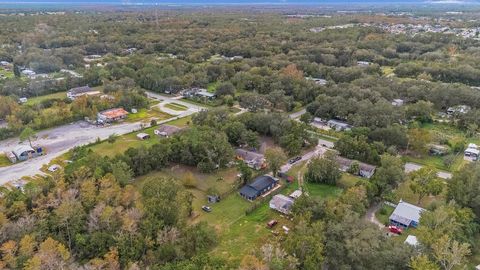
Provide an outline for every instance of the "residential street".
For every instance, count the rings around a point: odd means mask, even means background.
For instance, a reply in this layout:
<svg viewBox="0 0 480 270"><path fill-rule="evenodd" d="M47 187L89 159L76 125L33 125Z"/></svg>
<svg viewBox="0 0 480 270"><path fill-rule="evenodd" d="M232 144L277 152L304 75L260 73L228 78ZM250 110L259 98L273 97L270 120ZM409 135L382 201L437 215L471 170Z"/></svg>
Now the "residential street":
<svg viewBox="0 0 480 270"><path fill-rule="evenodd" d="M280 168L280 172L286 173L287 172L295 165L303 161L308 161L313 158L319 156L323 156L328 149L328 148L323 147L321 144L318 144L315 149L309 152L308 152L302 156L302 159L292 164L288 163L288 162L285 164Z"/></svg>
<svg viewBox="0 0 480 270"><path fill-rule="evenodd" d="M99 138L102 140L107 139L111 134L122 135L141 129L141 122L127 123L126 122L119 124L102 127L91 125L83 121L81 121L41 131L37 135L38 139L34 143L46 149L47 154L43 156L9 166L0 168L0 185L19 179L26 176L33 176L40 173L40 168L55 158L63 154L72 148L94 142ZM173 102L186 106L188 110L184 111L169 119L164 120L157 122L160 124L176 119L188 116L205 108L203 107L153 93L147 91L147 96L163 100L162 104ZM18 145L21 144L18 138L12 138L0 142L0 153L10 151ZM27 141L22 144L28 144Z"/></svg>
<svg viewBox="0 0 480 270"><path fill-rule="evenodd" d="M415 163L407 162L405 165L405 173L408 173L419 170L424 167L423 166L419 164ZM437 176L438 174L438 177L443 179L448 180L452 178L452 174L448 172L442 171L438 171Z"/></svg>

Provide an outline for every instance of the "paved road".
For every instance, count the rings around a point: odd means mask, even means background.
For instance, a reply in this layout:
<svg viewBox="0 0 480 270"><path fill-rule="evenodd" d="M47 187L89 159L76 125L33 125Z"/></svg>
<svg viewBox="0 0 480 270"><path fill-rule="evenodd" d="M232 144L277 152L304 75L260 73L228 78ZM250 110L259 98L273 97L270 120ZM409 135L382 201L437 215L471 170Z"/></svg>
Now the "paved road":
<svg viewBox="0 0 480 270"><path fill-rule="evenodd" d="M409 174L408 173L420 170L423 166L419 164L410 162L409 162L405 164L405 173ZM443 179L448 180L452 178L452 174L448 172L440 171L437 173L438 177Z"/></svg>
<svg viewBox="0 0 480 270"><path fill-rule="evenodd" d="M23 162L6 167L0 168L0 185L28 176L33 176L40 173L40 168L55 158L65 153L75 147L95 142L99 138L102 140L106 139L113 134L121 135L129 133L142 128L141 122L129 123L124 123L103 127L94 126L82 121L42 131L37 134L38 138L34 143L46 149L47 155L39 157ZM158 125L176 119L188 116L205 108L198 105L192 104L168 97L149 92L147 92L147 95L154 98L164 100L158 106L165 103L174 102L186 106L188 109L167 120L158 121ZM20 144L18 137L6 140L0 141L0 153L10 151Z"/></svg>
<svg viewBox="0 0 480 270"><path fill-rule="evenodd" d="M304 161L308 161L318 156L323 156L327 150L328 148L323 147L321 144L318 144L315 149L309 152L308 152L302 156L302 159L292 164L288 163L288 162L285 164L280 168L280 172L286 173L287 172L295 165L299 163Z"/></svg>

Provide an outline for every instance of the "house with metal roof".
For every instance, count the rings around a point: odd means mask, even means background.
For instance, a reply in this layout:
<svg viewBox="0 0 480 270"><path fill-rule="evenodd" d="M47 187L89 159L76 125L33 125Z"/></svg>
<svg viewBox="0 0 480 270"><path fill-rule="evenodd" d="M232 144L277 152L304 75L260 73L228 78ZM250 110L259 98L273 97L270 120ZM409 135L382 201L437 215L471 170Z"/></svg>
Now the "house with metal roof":
<svg viewBox="0 0 480 270"><path fill-rule="evenodd" d="M24 161L34 157L40 156L42 152L38 152L36 151L31 147L27 145L20 145L16 147L12 152L14 154L18 161Z"/></svg>
<svg viewBox="0 0 480 270"><path fill-rule="evenodd" d="M287 196L280 194L276 194L278 195L273 196L269 203L270 208L280 212L284 214L290 214L291 210L292 207L294 203L294 199L291 198Z"/></svg>
<svg viewBox="0 0 480 270"><path fill-rule="evenodd" d="M480 150L478 146L476 144L470 143L467 148L464 152L464 159L466 160L473 161L477 161L480 155Z"/></svg>
<svg viewBox="0 0 480 270"><path fill-rule="evenodd" d="M242 187L239 192L241 196L248 200L252 201L271 190L278 184L278 180L268 175L264 175L256 178L253 182Z"/></svg>
<svg viewBox="0 0 480 270"><path fill-rule="evenodd" d="M353 126L345 122L337 120L332 119L326 122L328 126L336 131L350 131Z"/></svg>
<svg viewBox="0 0 480 270"><path fill-rule="evenodd" d="M420 218L422 212L427 210L420 207L408 203L401 200L398 204L394 211L389 218L390 223L396 226L406 227L404 228L412 227L416 228L418 226Z"/></svg>

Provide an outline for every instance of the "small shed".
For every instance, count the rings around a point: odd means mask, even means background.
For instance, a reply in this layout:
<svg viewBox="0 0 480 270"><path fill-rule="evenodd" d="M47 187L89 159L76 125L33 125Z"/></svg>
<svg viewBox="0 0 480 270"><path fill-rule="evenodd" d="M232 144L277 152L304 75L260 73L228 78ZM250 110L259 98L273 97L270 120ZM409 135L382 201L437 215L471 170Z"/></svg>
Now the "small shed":
<svg viewBox="0 0 480 270"><path fill-rule="evenodd" d="M292 199L297 199L302 195L302 191L300 190L296 190L290 194L289 197L294 198Z"/></svg>
<svg viewBox="0 0 480 270"><path fill-rule="evenodd" d="M150 135L146 133L139 133L135 136L141 140L145 140L150 138Z"/></svg>
<svg viewBox="0 0 480 270"><path fill-rule="evenodd" d="M416 236L412 235L408 235L408 236L404 242L405 243L411 246L415 247L419 245L418 241Z"/></svg>

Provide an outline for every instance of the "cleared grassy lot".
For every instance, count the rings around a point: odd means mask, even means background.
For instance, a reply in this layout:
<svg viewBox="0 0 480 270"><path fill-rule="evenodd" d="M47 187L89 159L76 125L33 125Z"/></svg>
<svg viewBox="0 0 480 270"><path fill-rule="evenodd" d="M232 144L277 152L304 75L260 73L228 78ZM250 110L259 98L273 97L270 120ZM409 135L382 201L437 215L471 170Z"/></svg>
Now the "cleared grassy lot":
<svg viewBox="0 0 480 270"><path fill-rule="evenodd" d="M2 154L0 154L0 167L4 167L12 165L12 164L8 158L7 159L6 155Z"/></svg>
<svg viewBox="0 0 480 270"><path fill-rule="evenodd" d="M134 122L140 121L145 122L150 122L150 120L154 118L158 121L167 119L173 117L157 108L152 108L154 109L140 109L136 114L130 113L125 121Z"/></svg>
<svg viewBox="0 0 480 270"><path fill-rule="evenodd" d="M165 105L165 107L176 111L186 111L188 108L186 106L176 103L169 103Z"/></svg>
<svg viewBox="0 0 480 270"><path fill-rule="evenodd" d="M61 99L62 100L66 98L66 91L62 91L64 92L59 92L51 94L35 97L28 98L27 105L34 105L39 104L47 100Z"/></svg>

